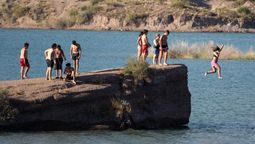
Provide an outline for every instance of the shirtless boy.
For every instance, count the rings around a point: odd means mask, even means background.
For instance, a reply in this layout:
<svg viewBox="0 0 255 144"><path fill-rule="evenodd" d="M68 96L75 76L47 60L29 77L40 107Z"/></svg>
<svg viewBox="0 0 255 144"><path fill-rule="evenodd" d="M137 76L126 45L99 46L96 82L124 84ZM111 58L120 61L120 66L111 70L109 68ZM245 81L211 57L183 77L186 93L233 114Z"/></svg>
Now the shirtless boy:
<svg viewBox="0 0 255 144"><path fill-rule="evenodd" d="M29 43L25 42L27 43L24 43L24 47L21 49L20 60L20 64L21 68L20 75L21 79L23 79L28 78L27 74L30 68L30 66L28 60L28 54L27 50L29 46Z"/></svg>
<svg viewBox="0 0 255 144"><path fill-rule="evenodd" d="M53 43L51 48L49 48L44 52L47 66L46 75L46 79L48 80L52 80L52 69L54 65L54 50L57 46L57 44L55 43Z"/></svg>
<svg viewBox="0 0 255 144"><path fill-rule="evenodd" d="M70 56L73 61L74 65L75 73L75 75L78 75L79 62L81 55L81 48L79 44L75 42L77 41L73 40L70 48Z"/></svg>
<svg viewBox="0 0 255 144"><path fill-rule="evenodd" d="M54 50L55 64L56 75L56 79L61 78L59 79L63 79L62 76L62 69L63 57L66 62L66 58L64 53L63 50L62 50L60 45L57 45L56 49Z"/></svg>
<svg viewBox="0 0 255 144"><path fill-rule="evenodd" d="M164 57L164 61L163 65L169 65L166 63L167 59L168 47L168 41L167 43L168 36L170 32L169 32L167 29L161 37L159 41L160 48L159 51L160 49L159 56L159 60L158 58L159 62L158 61L159 65L162 65L161 60L162 62L162 54Z"/></svg>
<svg viewBox="0 0 255 144"><path fill-rule="evenodd" d="M148 30L145 29L143 32L143 34L141 38L142 46L141 45L142 53L142 60L145 61L147 57L148 53L148 49L150 46L149 41L148 43L147 33L148 35Z"/></svg>

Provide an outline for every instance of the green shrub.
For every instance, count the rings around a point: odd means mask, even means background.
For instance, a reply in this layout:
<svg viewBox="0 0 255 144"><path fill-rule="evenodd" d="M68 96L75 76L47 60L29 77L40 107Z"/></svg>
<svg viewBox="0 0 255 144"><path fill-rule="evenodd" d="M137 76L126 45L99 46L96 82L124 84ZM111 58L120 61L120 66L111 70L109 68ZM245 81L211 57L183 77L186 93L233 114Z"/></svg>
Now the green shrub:
<svg viewBox="0 0 255 144"><path fill-rule="evenodd" d="M237 11L238 13L245 16L246 15L252 14L251 13L251 12L249 8L245 7L239 7Z"/></svg>
<svg viewBox="0 0 255 144"><path fill-rule="evenodd" d="M99 3L100 2L104 0L90 0L90 4L93 6Z"/></svg>
<svg viewBox="0 0 255 144"><path fill-rule="evenodd" d="M143 80L144 78L148 77L148 70L149 64L145 62L141 61L138 61L134 59L129 59L127 64L124 68L124 75L132 75L135 79L139 80Z"/></svg>
<svg viewBox="0 0 255 144"><path fill-rule="evenodd" d="M140 21L138 20L143 20L147 18L149 15L150 14L142 13L130 13L126 15L126 19L128 23L137 23Z"/></svg>
<svg viewBox="0 0 255 144"><path fill-rule="evenodd" d="M58 19L60 20L56 21L55 26L58 28L64 28L73 26L75 23L75 22L70 19Z"/></svg>
<svg viewBox="0 0 255 144"><path fill-rule="evenodd" d="M8 94L8 91L4 90L0 90L0 121L8 121L14 119L17 114L17 110L11 106L10 105L8 99L6 98Z"/></svg>
<svg viewBox="0 0 255 144"><path fill-rule="evenodd" d="M12 11L13 15L13 16L17 17L21 17L24 16L29 12L30 8L29 7L25 7L17 4L15 4L12 9L13 13Z"/></svg>
<svg viewBox="0 0 255 144"><path fill-rule="evenodd" d="M190 1L188 0L173 0L172 5L173 7L180 8L185 8L190 5Z"/></svg>

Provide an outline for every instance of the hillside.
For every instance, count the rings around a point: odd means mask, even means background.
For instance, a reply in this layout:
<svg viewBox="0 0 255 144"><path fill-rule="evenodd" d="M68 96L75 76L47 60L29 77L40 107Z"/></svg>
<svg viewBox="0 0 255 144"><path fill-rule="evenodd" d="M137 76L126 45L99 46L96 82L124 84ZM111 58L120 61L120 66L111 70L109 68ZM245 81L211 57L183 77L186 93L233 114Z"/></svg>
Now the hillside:
<svg viewBox="0 0 255 144"><path fill-rule="evenodd" d="M158 31L166 29L173 31L219 31L242 32L255 32L255 0L138 0L60 0L0 0L0 27L5 28L17 27L20 28L57 28L80 29L114 30L140 30L146 28L150 30Z"/></svg>

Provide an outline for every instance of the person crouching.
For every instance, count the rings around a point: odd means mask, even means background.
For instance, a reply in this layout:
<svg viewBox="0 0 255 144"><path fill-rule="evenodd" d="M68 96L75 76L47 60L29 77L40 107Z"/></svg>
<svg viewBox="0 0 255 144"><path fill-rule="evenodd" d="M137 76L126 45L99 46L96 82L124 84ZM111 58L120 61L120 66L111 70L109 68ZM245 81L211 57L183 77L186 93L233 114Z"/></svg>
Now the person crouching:
<svg viewBox="0 0 255 144"><path fill-rule="evenodd" d="M74 84L76 84L75 79L75 71L73 67L72 68L70 63L68 63L67 62L66 67L64 71L64 74L66 74L66 76L64 80L67 82L69 81L73 83Z"/></svg>

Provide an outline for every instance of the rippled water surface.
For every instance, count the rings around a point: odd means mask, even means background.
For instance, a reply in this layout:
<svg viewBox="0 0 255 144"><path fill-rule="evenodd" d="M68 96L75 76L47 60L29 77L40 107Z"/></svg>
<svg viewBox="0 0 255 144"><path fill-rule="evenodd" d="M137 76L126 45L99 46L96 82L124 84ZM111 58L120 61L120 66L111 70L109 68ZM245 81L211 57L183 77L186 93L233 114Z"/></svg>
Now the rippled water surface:
<svg viewBox="0 0 255 144"><path fill-rule="evenodd" d="M47 144L52 143L67 144L71 143L78 144L93 144L106 143L110 144L121 143L138 143L153 144L157 143L182 144L255 144L255 138L255 61L219 60L223 70L223 80L218 80L216 75L211 75L204 78L203 73L210 68L210 60L192 60L170 59L168 63L175 64L182 63L188 67L189 85L189 89L192 95L192 113L190 118L189 129L174 130L141 131L129 130L120 132L110 131L92 131L70 132L44 132L28 133L24 132L14 133L0 133L0 144ZM19 56L20 48L26 40L31 44L29 51L29 56L31 65L31 69L30 73L31 77L40 77L44 75L45 65L43 57L43 51L50 46L52 42L60 43L67 56L71 40L75 39L82 45L83 51L83 56L81 62L81 71L89 71L106 68L123 66L126 62L128 57L135 56L136 50L136 40L137 32L108 32L86 31L41 30L10 30L0 29L0 54L2 66L0 69L0 80L18 79L19 67ZM255 34L221 33L172 33L169 38L170 43L175 41L182 40L192 43L199 42L205 42L212 40L218 43L224 43L231 44L243 51L247 51L251 47L255 47ZM151 41L155 33L150 33L149 37Z"/></svg>

